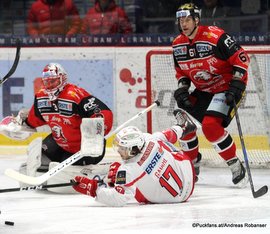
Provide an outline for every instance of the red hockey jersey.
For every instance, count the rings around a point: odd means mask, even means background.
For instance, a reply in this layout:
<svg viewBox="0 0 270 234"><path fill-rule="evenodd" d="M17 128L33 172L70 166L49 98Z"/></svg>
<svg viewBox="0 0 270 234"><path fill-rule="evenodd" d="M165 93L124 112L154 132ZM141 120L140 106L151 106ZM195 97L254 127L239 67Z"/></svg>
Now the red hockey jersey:
<svg viewBox="0 0 270 234"><path fill-rule="evenodd" d="M183 78L189 78L195 87L199 90L211 93L216 93L228 90L229 84L233 76L236 76L245 83L247 83L247 71L249 62L249 58L247 54L241 46L237 44L233 38L221 29L215 26L199 26L198 31L194 39L190 40L186 35L180 34L173 42L173 54L175 63L176 75L177 80L179 81Z"/></svg>
<svg viewBox="0 0 270 234"><path fill-rule="evenodd" d="M83 118L87 118L104 117L105 136L111 130L113 121L113 115L111 110L101 101L83 89L72 84L67 84L56 101L51 102L48 97L48 96L43 88L36 94L34 103L30 110L27 120L27 124L35 128L47 124L51 129L53 138L57 143L60 146L65 150L72 153L78 152L80 150L81 142L81 138L80 125Z"/></svg>

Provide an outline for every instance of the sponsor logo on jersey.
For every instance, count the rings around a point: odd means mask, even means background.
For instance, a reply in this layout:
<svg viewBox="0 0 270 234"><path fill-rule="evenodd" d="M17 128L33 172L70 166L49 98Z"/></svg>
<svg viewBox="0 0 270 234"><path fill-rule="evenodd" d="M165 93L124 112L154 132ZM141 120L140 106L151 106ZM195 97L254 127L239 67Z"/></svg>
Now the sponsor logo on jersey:
<svg viewBox="0 0 270 234"><path fill-rule="evenodd" d="M203 65L203 63L201 62L197 62L199 63L192 63L190 64L190 68L202 67Z"/></svg>
<svg viewBox="0 0 270 234"><path fill-rule="evenodd" d="M146 149L140 160L136 163L141 166L149 156L155 144L153 144L155 143L150 141L148 144Z"/></svg>
<svg viewBox="0 0 270 234"><path fill-rule="evenodd" d="M213 33L214 32L204 32L203 35L206 36L208 37L206 38L212 38L210 37L218 38L218 35Z"/></svg>
<svg viewBox="0 0 270 234"><path fill-rule="evenodd" d="M98 105L93 102L95 102L95 98L93 97L89 99L88 98L88 103L84 104L83 109L84 107L85 112L86 111L94 110L97 106Z"/></svg>
<svg viewBox="0 0 270 234"><path fill-rule="evenodd" d="M37 108L42 108L51 107L51 102L47 99L40 99L38 100L37 101Z"/></svg>
<svg viewBox="0 0 270 234"><path fill-rule="evenodd" d="M61 110L68 111L72 111L72 103L64 101L58 101L58 108Z"/></svg>
<svg viewBox="0 0 270 234"><path fill-rule="evenodd" d="M216 103L225 103L226 102L224 96L223 98L221 97L222 98L218 97L213 97L213 101L211 102Z"/></svg>
<svg viewBox="0 0 270 234"><path fill-rule="evenodd" d="M179 66L181 69L182 70L189 70L188 64L179 64Z"/></svg>
<svg viewBox="0 0 270 234"><path fill-rule="evenodd" d="M183 55L187 54L187 46L180 46L175 48L174 49L174 55L176 56Z"/></svg>
<svg viewBox="0 0 270 234"><path fill-rule="evenodd" d="M117 173L116 180L116 184L126 184L126 171L118 171Z"/></svg>
<svg viewBox="0 0 270 234"><path fill-rule="evenodd" d="M196 44L196 48L198 52L208 52L212 50L212 46L208 44L202 43L198 43L200 44Z"/></svg>
<svg viewBox="0 0 270 234"><path fill-rule="evenodd" d="M53 116L51 119L51 121L57 122L61 122L61 118L57 117L58 116Z"/></svg>
<svg viewBox="0 0 270 234"><path fill-rule="evenodd" d="M71 121L68 119L64 118L63 121L65 125L71 125Z"/></svg>
<svg viewBox="0 0 270 234"><path fill-rule="evenodd" d="M164 152L162 153L157 152L154 156L150 163L148 165L145 170L147 174L150 174L157 164L160 159L161 159Z"/></svg>
<svg viewBox="0 0 270 234"><path fill-rule="evenodd" d="M229 49L232 48L235 44L235 40L234 42L233 38L228 35L226 35L226 40L225 38L224 43Z"/></svg>
<svg viewBox="0 0 270 234"><path fill-rule="evenodd" d="M217 58L213 57L211 57L211 58L207 60L207 62L209 65L213 65L217 63L218 62Z"/></svg>

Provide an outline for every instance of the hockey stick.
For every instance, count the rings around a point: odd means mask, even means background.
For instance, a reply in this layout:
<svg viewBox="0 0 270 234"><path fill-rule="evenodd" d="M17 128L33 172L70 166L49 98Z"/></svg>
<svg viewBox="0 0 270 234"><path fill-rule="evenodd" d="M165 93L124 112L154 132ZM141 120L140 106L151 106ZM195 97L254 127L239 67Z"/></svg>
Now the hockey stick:
<svg viewBox="0 0 270 234"><path fill-rule="evenodd" d="M266 185L260 188L259 190L255 191L251 174L250 166L249 165L248 158L245 145L242 131L241 127L240 120L238 113L237 106L236 108L236 104L234 101L234 108L236 120L240 140L243 154L244 156L244 160L246 165L246 169L247 171L250 184L250 185L252 192L254 198L258 198L258 197L262 196L268 192L268 188Z"/></svg>
<svg viewBox="0 0 270 234"><path fill-rule="evenodd" d="M11 169L6 169L4 174L16 180L27 184L34 185L39 185L43 183L61 171L65 168L82 158L84 155L79 151L60 163L55 167L49 170L49 171L42 175L37 177L34 177L22 174L15 170ZM131 122L149 111L155 107L160 105L161 104L157 101L156 100L153 104L148 107L131 118L104 137L106 139L107 139L118 132L125 127Z"/></svg>
<svg viewBox="0 0 270 234"><path fill-rule="evenodd" d="M19 39L17 39L16 42L16 54L15 59L11 68L7 74L0 80L0 85L1 85L10 78L10 77L15 71L19 62L20 56L21 43Z"/></svg>
<svg viewBox="0 0 270 234"><path fill-rule="evenodd" d="M46 190L44 189L50 188L63 187L76 185L79 183L72 180L68 183L51 184L49 185L41 185L25 187L12 188L4 189L0 189L0 193L12 192L25 191L42 190Z"/></svg>

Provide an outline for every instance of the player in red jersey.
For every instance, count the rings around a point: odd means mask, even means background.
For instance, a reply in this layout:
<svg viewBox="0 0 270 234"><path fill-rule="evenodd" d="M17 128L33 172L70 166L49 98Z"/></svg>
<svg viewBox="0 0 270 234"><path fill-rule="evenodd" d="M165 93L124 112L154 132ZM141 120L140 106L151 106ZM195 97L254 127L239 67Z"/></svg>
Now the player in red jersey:
<svg viewBox="0 0 270 234"><path fill-rule="evenodd" d="M75 179L80 184L73 186L75 190L81 193L95 197L96 201L100 202L109 206L123 206L132 201L148 204L149 203L178 203L187 201L193 192L195 180L195 173L193 165L189 157L173 145L180 137L186 134L195 127L194 123L189 119L184 122L178 119L177 124L161 132L157 132L153 134L143 133L136 127L130 126L123 129L116 135L114 142L115 148L122 158L122 163L116 162L111 165L108 175L108 185L113 188L104 187L100 181L81 176L76 176ZM180 110L177 114L181 114Z"/></svg>
<svg viewBox="0 0 270 234"><path fill-rule="evenodd" d="M55 63L46 64L42 74L42 78L44 89L39 90L35 97L34 103L29 112L20 111L17 118L22 122L33 128L36 128L43 125L48 125L52 132L43 140L42 151L42 155L55 162L61 162L80 150L81 144L81 138L80 125L82 121L82 118L87 118L104 117L104 122L105 136L111 130L113 121L113 115L109 107L100 100L82 88L68 82L68 76L62 65ZM104 156L105 152L105 143L103 154L96 158L88 157L84 157L73 164L76 165L83 165L96 164L100 162Z"/></svg>
<svg viewBox="0 0 270 234"><path fill-rule="evenodd" d="M194 117L201 122L204 135L221 157L226 161L232 172L232 181L241 187L247 182L247 178L245 169L236 155L236 147L234 141L226 129L234 116L233 108L235 103L237 108L244 95L248 78L247 73L249 62L249 57L242 47L236 43L234 39L222 29L215 26L204 26L200 25L200 10L192 3L181 5L176 13L179 28L181 32L174 40L172 45L178 86L174 94L178 107L182 108ZM198 175L199 169L197 164L201 157L198 146L198 141L196 131L182 138L180 142L184 150L194 162ZM191 83L196 87L191 93L190 91Z"/></svg>

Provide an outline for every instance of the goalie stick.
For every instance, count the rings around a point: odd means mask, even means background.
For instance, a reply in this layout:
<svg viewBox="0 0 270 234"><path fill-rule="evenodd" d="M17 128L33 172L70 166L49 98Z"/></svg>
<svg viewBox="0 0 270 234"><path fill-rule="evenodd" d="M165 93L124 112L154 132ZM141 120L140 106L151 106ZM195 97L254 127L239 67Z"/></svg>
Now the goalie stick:
<svg viewBox="0 0 270 234"><path fill-rule="evenodd" d="M240 140L243 154L244 155L244 159L246 166L246 172L247 170L250 185L253 197L256 198L260 197L267 193L268 192L268 188L266 185L260 188L259 190L255 191L253 182L250 168L248 160L248 156L246 150L245 144L241 127L240 120L238 113L238 111L235 102L234 103L234 108L236 120Z"/></svg>
<svg viewBox="0 0 270 234"><path fill-rule="evenodd" d="M15 71L19 62L20 56L21 43L19 39L17 39L16 42L16 52L15 59L12 66L9 71L0 81L0 85L1 85L10 78L10 77Z"/></svg>
<svg viewBox="0 0 270 234"><path fill-rule="evenodd" d="M34 177L19 173L18 171L11 169L6 169L4 174L18 181L22 182L26 184L35 185L39 185L43 183L61 171L65 168L82 158L85 155L79 151L60 163L55 167L51 169L47 172L40 176L36 177ZM131 122L139 117L153 109L155 107L160 105L159 101L155 101L154 103L128 120L104 137L106 139L107 139L118 132L125 127Z"/></svg>
<svg viewBox="0 0 270 234"><path fill-rule="evenodd" d="M26 187L10 188L4 189L0 189L0 193L12 192L25 191L42 190L46 190L44 189L50 188L63 187L76 185L79 183L72 180L68 183L51 184L49 185L39 185Z"/></svg>

